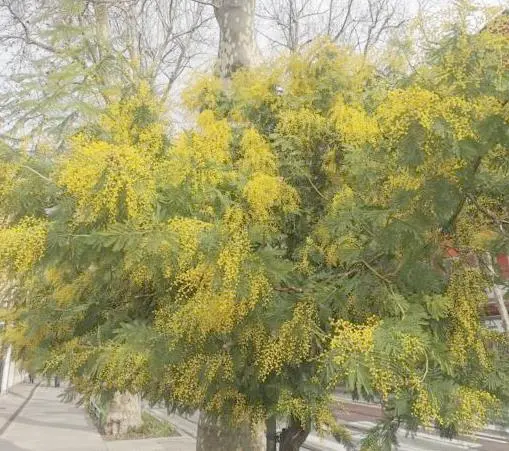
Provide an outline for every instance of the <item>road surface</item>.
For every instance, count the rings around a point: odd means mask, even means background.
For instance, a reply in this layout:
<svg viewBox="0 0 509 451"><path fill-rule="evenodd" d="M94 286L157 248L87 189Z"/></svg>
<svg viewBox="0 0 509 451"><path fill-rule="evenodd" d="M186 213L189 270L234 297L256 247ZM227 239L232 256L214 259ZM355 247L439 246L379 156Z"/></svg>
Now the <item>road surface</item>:
<svg viewBox="0 0 509 451"><path fill-rule="evenodd" d="M398 433L400 447L398 449L402 451L454 451L465 450L488 451L509 451L509 437L502 437L495 434L485 437L462 437L456 440L443 439L432 433L420 433L413 437L407 437L404 430ZM334 410L339 421L347 425L355 442L359 443L366 435L369 429L373 427L381 416L380 407L367 404L357 403L346 400L341 400L342 407ZM184 417L173 414L167 415L166 410L161 408L153 408L152 413L165 418L175 425L180 432L192 437L196 437L198 417L197 413ZM343 447L329 438L322 440L314 434L311 434L302 449L312 451L345 451Z"/></svg>
<svg viewBox="0 0 509 451"><path fill-rule="evenodd" d="M474 437L460 437L456 440L450 440L441 438L432 432L417 434L414 438L406 436L405 431L400 431L399 435L401 450L430 451L449 451L465 449L469 449L481 451L509 451L509 435L505 435L501 433L481 433ZM381 408L375 405L364 403L358 403L342 398L340 401L340 407L336 407L334 410L336 418L342 423L346 424L353 436L355 441L358 442L366 435L367 431L375 425L382 415Z"/></svg>

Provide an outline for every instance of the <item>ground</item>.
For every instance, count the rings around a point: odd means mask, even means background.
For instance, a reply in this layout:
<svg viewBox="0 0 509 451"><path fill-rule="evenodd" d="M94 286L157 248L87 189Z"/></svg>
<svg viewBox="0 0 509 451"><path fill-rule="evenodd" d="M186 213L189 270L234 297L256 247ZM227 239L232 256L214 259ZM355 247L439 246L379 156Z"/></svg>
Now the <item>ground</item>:
<svg viewBox="0 0 509 451"><path fill-rule="evenodd" d="M7 451L194 451L196 431L197 415L184 418L173 415L167 415L164 409L152 409L152 413L170 421L183 436L144 440L104 441L83 409L72 404L60 402L59 396L64 389L40 385L20 384L11 389L10 393L0 398L0 451ZM403 432L400 436L401 444L400 451L455 451L469 449L483 451L507 451L509 447L509 439L487 433L476 438L465 438L455 441L442 440L432 433L420 434L414 438L406 437ZM347 422L355 440L359 441L379 417L380 413L378 408L367 404L355 403L343 399L342 408L337 410L337 415L342 421ZM315 451L337 451L345 449L331 440L323 439L311 434L303 449Z"/></svg>

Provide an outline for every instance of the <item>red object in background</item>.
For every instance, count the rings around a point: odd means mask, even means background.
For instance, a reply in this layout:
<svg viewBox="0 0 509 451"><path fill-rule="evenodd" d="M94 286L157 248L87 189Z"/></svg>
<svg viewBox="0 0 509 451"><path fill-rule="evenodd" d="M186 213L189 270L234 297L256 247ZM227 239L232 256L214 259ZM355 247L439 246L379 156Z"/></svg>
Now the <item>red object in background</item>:
<svg viewBox="0 0 509 451"><path fill-rule="evenodd" d="M502 254L497 256L497 261L499 268L501 277L504 279L509 279L509 256L507 255Z"/></svg>
<svg viewBox="0 0 509 451"><path fill-rule="evenodd" d="M445 249L445 251L448 257L452 258L457 257L460 255L458 251L453 247L447 246L446 244Z"/></svg>

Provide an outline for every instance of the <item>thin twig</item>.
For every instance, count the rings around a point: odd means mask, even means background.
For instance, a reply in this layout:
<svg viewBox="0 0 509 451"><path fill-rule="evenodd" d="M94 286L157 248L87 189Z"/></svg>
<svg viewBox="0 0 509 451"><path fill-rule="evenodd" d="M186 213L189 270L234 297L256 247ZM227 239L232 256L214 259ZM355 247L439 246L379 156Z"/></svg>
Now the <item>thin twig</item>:
<svg viewBox="0 0 509 451"><path fill-rule="evenodd" d="M421 383L424 382L424 381L427 376L429 369L429 361L428 356L426 351L425 353L425 371L423 376L421 380Z"/></svg>
<svg viewBox="0 0 509 451"><path fill-rule="evenodd" d="M213 2L209 2L201 0L191 0L194 2L199 4L208 6L217 7L217 5Z"/></svg>
<svg viewBox="0 0 509 451"><path fill-rule="evenodd" d="M388 284L391 285L392 283L391 281L381 274L367 262L365 260L361 260L362 263L374 274L379 278Z"/></svg>
<svg viewBox="0 0 509 451"><path fill-rule="evenodd" d="M505 233L505 228L504 230L503 224L509 224L509 221L500 218L494 213L487 208L480 205L476 198L471 194L467 194L467 198L473 203L476 208L487 216L495 222L499 227L502 232Z"/></svg>
<svg viewBox="0 0 509 451"><path fill-rule="evenodd" d="M326 199L326 198L319 190L308 175L306 174L304 174L304 175L318 195L324 199Z"/></svg>
<svg viewBox="0 0 509 451"><path fill-rule="evenodd" d="M287 293L303 293L304 291L303 289L295 287L274 287L274 290L278 292Z"/></svg>
<svg viewBox="0 0 509 451"><path fill-rule="evenodd" d="M52 184L56 183L55 182L49 178L45 176L36 170L29 166L25 165L21 165L21 167L28 170L41 178L46 181Z"/></svg>

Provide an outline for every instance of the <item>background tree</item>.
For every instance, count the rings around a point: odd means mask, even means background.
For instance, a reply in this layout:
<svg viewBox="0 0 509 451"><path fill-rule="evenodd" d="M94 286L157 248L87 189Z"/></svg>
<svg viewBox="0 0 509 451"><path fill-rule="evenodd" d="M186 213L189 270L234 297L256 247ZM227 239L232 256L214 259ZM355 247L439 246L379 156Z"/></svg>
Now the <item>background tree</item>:
<svg viewBox="0 0 509 451"><path fill-rule="evenodd" d="M256 63L259 58L254 32L256 0L216 0L212 1L192 0L194 2L203 5L207 5L213 8L217 24L219 28L219 46L217 62L218 72L222 78L226 79L236 70L242 67L248 67Z"/></svg>
<svg viewBox="0 0 509 451"><path fill-rule="evenodd" d="M402 27L414 15L406 11L404 3L390 0L346 0L342 1L326 0L260 0L258 16L260 20L259 33L275 48L279 50L285 48L293 52L299 51L301 47L320 37L328 37L331 41L344 46L351 46L361 53L367 55L369 51L374 50L390 37L390 33Z"/></svg>
<svg viewBox="0 0 509 451"><path fill-rule="evenodd" d="M153 86L163 99L167 99L173 85L192 60L197 64L203 51L204 35L212 18L211 14L207 14L203 5L187 1L166 2L157 0L93 1L70 2L65 0L31 1L4 0L0 3L1 21L0 44L6 52L1 97L2 130L5 138L16 139L30 134L32 144L36 143L36 135L44 142L59 142L89 118L97 114L104 105L120 96L120 90L135 86L143 79Z"/></svg>

